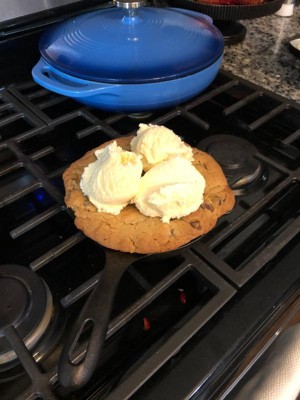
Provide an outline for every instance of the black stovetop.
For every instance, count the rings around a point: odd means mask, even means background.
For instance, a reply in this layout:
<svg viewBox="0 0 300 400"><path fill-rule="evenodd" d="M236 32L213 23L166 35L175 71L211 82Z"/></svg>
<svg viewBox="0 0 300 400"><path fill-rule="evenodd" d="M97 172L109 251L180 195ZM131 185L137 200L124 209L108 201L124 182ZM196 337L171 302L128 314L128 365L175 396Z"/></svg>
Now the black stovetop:
<svg viewBox="0 0 300 400"><path fill-rule="evenodd" d="M23 345L14 327L0 327L0 351L11 344L21 360L3 364L0 352L0 399L6 399L170 399L216 399L225 383L239 364L246 350L250 348L299 293L300 271L298 267L300 219L299 214L300 106L223 71L206 91L191 101L172 109L160 110L148 115L136 116L110 113L87 108L72 100L49 92L35 84L30 77L28 66L35 63L36 53L26 64L25 70L13 80L5 76L0 94L0 230L1 245L0 272L21 268L43 280L51 293L52 311L48 329L33 348L34 359ZM65 208L62 175L67 166L89 150L110 139L134 133L141 122L166 125L191 145L201 147L214 137L236 138L254 145L253 159L260 169L252 182L235 188L236 204L233 211L220 219L216 227L189 250L173 258L150 264L137 263L131 266L122 279L117 293L104 351L97 370L88 386L73 394L65 394L57 382L57 361L66 334L90 291L101 277L106 252L76 229L71 212ZM230 183L234 185L245 175L231 176L230 167L226 172ZM21 299L29 310L29 300L26 294ZM231 145L224 144L224 152L230 153ZM83 351L84 341L77 354Z"/></svg>

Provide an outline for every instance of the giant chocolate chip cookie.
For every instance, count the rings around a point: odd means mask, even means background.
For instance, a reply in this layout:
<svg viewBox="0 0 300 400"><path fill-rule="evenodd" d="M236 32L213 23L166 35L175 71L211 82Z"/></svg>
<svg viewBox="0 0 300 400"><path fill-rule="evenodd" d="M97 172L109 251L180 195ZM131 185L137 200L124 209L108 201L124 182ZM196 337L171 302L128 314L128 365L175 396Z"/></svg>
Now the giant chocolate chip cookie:
<svg viewBox="0 0 300 400"><path fill-rule="evenodd" d="M193 164L204 177L206 181L206 187L204 193L204 201L198 210L180 219L174 219L167 223L163 223L159 217L148 217L140 213L134 205L128 205L117 216L108 213L98 212L96 208L82 192L80 186L81 176L85 167L96 160L94 153L96 149L91 150L80 159L75 162L65 171L63 176L66 194L65 199L65 204L75 212L75 225L87 236L100 244L109 248L125 252L146 254L147 253L158 253L173 250L210 231L215 226L218 219L233 208L235 202L233 193L229 187L226 179L220 166L211 156L193 147L194 160ZM130 151L130 142L133 137L124 137L116 140L118 145L125 149ZM111 142L107 142L97 148L106 147Z"/></svg>

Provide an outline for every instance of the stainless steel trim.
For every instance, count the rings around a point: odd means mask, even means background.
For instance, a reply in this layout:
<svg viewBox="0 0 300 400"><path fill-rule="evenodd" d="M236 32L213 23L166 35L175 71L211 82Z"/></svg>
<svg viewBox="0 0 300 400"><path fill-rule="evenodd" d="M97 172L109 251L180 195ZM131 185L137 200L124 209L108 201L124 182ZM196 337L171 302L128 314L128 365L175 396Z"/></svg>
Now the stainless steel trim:
<svg viewBox="0 0 300 400"><path fill-rule="evenodd" d="M80 2L84 0L2 0L0 3L0 22L8 21L17 18L52 9L62 6Z"/></svg>

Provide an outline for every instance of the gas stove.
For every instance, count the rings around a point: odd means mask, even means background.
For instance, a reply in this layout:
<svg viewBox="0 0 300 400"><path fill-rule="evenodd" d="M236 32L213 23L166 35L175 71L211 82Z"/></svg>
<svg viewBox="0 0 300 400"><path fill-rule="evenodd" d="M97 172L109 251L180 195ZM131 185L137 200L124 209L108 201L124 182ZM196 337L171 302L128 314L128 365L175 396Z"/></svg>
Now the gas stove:
<svg viewBox="0 0 300 400"><path fill-rule="evenodd" d="M222 70L214 81L201 95L175 108L159 110L148 114L124 115L85 107L70 99L47 91L33 82L30 72L38 57L36 42L41 29L34 27L28 34L8 27L1 52L8 48L6 63L12 66L1 70L2 87L0 93L0 234L1 242L0 285L0 399L179 399L214 399L224 397L224 388L248 352L299 296L300 274L298 263L300 244L299 196L300 192L300 106ZM140 122L165 125L181 136L184 141L209 153L220 163L236 197L236 204L232 212L221 218L214 229L190 248L171 258L146 264L142 261L132 264L125 273L118 288L104 348L98 367L87 386L73 393L67 393L58 382L57 370L59 358L66 336L89 294L101 278L106 256L105 250L76 230L71 212L65 207L62 174L65 169L89 150L109 140L137 132ZM75 359L84 356L85 338L83 333L78 347L74 352Z"/></svg>

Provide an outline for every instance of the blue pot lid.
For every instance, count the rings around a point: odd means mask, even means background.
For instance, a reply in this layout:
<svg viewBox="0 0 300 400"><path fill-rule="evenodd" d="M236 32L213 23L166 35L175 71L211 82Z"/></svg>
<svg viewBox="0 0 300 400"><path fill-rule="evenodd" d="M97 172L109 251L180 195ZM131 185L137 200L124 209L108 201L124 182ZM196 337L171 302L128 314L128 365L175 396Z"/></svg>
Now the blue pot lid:
<svg viewBox="0 0 300 400"><path fill-rule="evenodd" d="M205 16L188 10L141 7L136 10L113 7L84 14L68 20L49 29L41 37L39 46L42 57L51 65L64 73L87 80L110 83L143 83L174 79L195 73L208 67L222 56L224 45L222 34Z"/></svg>

